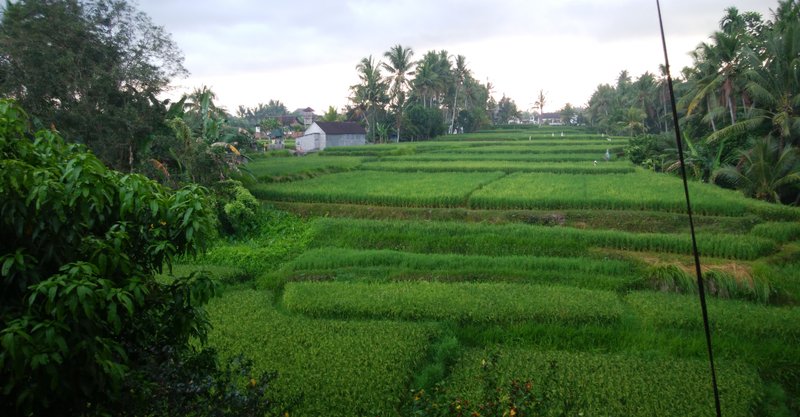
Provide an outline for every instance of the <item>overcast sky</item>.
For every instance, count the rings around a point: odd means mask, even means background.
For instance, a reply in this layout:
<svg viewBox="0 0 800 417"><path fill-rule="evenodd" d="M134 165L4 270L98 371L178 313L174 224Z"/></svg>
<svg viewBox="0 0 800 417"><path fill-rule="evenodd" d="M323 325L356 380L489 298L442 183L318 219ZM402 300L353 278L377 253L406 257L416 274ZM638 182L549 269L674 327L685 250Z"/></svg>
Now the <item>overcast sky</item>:
<svg viewBox="0 0 800 417"><path fill-rule="evenodd" d="M292 1L224 0L139 0L138 7L169 32L183 53L190 77L174 81L173 96L207 84L218 95L218 102L233 113L239 105L251 106L274 99L281 100L291 110L310 106L322 114L330 105L341 109L348 103L349 87L358 82L355 65L369 54L379 59L395 43L413 48L417 60L428 50L447 50L450 55L464 55L475 79L492 82L496 99L506 94L523 110L532 108L536 93L543 88L547 97L546 111L556 111L568 102L576 106L584 105L599 83L613 83L621 70L627 69L634 78L646 71L656 73L663 62L655 0L310 0ZM733 5L741 11L756 11L768 19L778 0L662 0L662 8L673 76L692 62L687 54L716 30L726 8Z"/></svg>

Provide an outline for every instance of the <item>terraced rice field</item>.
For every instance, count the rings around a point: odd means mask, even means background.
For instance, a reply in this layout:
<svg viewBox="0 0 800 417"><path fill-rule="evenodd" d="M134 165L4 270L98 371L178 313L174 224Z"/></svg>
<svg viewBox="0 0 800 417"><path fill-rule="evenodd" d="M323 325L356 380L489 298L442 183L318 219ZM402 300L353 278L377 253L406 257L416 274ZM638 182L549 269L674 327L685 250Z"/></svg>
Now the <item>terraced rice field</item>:
<svg viewBox="0 0 800 417"><path fill-rule="evenodd" d="M211 305L212 343L226 356L245 352L262 370L277 369L276 394L279 402L294 403L292 416L484 415L491 406L501 415L528 405L541 415L714 416L714 409L703 332L679 178L637 169L619 156L626 141L573 130L537 129L454 136L431 142L331 148L316 156L257 159L249 165L257 180L248 186L264 203L297 213L290 227L276 230L257 243L214 247L203 261L230 278L243 269L255 278L229 290ZM709 307L724 416L798 415L800 405L800 209L761 203L707 184L690 185L699 230L698 241L710 296Z"/></svg>

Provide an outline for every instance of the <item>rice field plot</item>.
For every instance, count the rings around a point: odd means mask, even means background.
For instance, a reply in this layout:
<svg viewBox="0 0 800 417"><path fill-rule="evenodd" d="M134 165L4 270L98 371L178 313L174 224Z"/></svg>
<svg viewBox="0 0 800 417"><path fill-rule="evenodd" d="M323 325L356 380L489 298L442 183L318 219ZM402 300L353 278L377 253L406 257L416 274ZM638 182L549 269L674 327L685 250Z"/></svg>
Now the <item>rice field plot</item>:
<svg viewBox="0 0 800 417"><path fill-rule="evenodd" d="M603 155L589 154L529 154L495 153L467 154L448 153L439 152L435 153L422 153L411 155L381 157L379 161L397 162L401 161L406 162L413 161L424 162L443 161L441 162L460 161L498 161L521 162L563 162L586 161L592 162L597 159L600 162L604 162ZM364 161L367 162L372 162L376 160Z"/></svg>
<svg viewBox="0 0 800 417"><path fill-rule="evenodd" d="M635 171L634 167L628 161L595 163L591 161L575 162L527 162L505 161L487 161L474 160L470 161L387 161L367 162L362 165L363 169L372 170L403 172L495 172L500 171L509 173L514 172L537 172L580 174L594 175L631 173Z"/></svg>
<svg viewBox="0 0 800 417"><path fill-rule="evenodd" d="M604 140L609 137L600 134L588 133L584 131L572 129L542 129L526 130L509 130L491 131L463 134L442 136L436 139L440 141L520 141L550 139L555 138L573 140L585 140L589 139Z"/></svg>
<svg viewBox="0 0 800 417"><path fill-rule="evenodd" d="M357 167L361 162L361 157L355 157L323 158L318 155L309 155L301 157L279 157L259 158L254 160L246 165L247 170L260 181L270 182L298 176L320 172L327 172L348 171Z"/></svg>
<svg viewBox="0 0 800 417"><path fill-rule="evenodd" d="M479 411L476 406L497 400L507 413L514 407L514 414L527 415L526 412L539 412L543 409L551 411L561 410L567 415L647 417L654 416L715 416L713 393L710 387L707 361L696 360L553 351L539 351L527 348L492 348L470 350L458 361L452 374L444 386L448 402L460 401L466 415ZM755 370L748 366L733 362L722 362L716 365L724 416L750 417L762 394L763 384ZM517 404L510 404L510 389L514 380L523 391L529 388L532 396L543 404L533 410L519 410L523 398L517 397Z"/></svg>
<svg viewBox="0 0 800 417"><path fill-rule="evenodd" d="M537 146L533 144L523 143L518 144L505 144L478 146L456 147L450 147L446 149L436 150L431 150L431 152L463 153L467 154L484 153L505 153L528 154L566 154L570 153L579 154L594 154L602 156L607 150L612 154L618 153L621 149L620 145L612 146L602 143L594 145L569 145L565 144L557 146L553 145L549 145Z"/></svg>
<svg viewBox="0 0 800 417"><path fill-rule="evenodd" d="M269 389L279 405L301 400L291 408L291 415L306 416L338 416L397 415L397 409L407 398L408 387L414 372L424 359L430 342L439 331L436 325L381 321L363 321L353 322L326 320L313 320L281 314L271 305L271 297L266 293L250 290L235 290L209 302L208 308L213 326L208 341L224 356L230 357L242 353L254 360L256 371L275 370L279 374Z"/></svg>
<svg viewBox="0 0 800 417"><path fill-rule="evenodd" d="M638 251L664 252L682 254L691 254L691 242L689 236L682 234L656 233L634 233L611 230L585 230L563 227L554 227L517 224L494 225L446 222L384 221L338 218L329 218L312 221L309 247L333 247L363 249L389 249L407 252L503 256L585 256L591 247ZM772 254L778 249L773 240L747 235L714 234L699 234L698 247L703 256L749 260Z"/></svg>
<svg viewBox="0 0 800 417"><path fill-rule="evenodd" d="M363 250L336 248L321 248L308 250L283 267L278 273L282 279L291 281L312 280L326 280L368 282L383 282L417 280L444 282L466 281L475 282L505 282L568 285L586 289L619 290L629 288L642 279L643 267L637 262L615 259L582 257L564 258L550 257L423 254L386 250Z"/></svg>
<svg viewBox="0 0 800 417"><path fill-rule="evenodd" d="M359 171L333 174L293 183L259 184L251 187L251 192L258 198L266 200L335 203L368 204L407 207L456 207L465 205L467 197L476 189L505 175L500 172L474 173L401 173L374 171Z"/></svg>
<svg viewBox="0 0 800 417"><path fill-rule="evenodd" d="M333 318L377 318L411 320L428 320L490 323L531 321L545 323L578 324L587 323L614 323L619 321L624 311L624 307L616 293L608 291L589 290L570 287L496 283L439 283L422 281L389 283L295 282L287 283L283 294L283 305L290 311L314 317Z"/></svg>
<svg viewBox="0 0 800 417"><path fill-rule="evenodd" d="M612 209L647 210L677 212L686 211L681 180L675 177L638 170L635 174L612 174L602 176L542 173L532 174L516 173L488 185L471 196L469 204L471 208L496 209ZM778 206L745 198L737 192L701 183L689 183L694 213L710 215L742 216L748 214L768 216L781 216L793 219L800 218L800 209L784 206Z"/></svg>
<svg viewBox="0 0 800 417"><path fill-rule="evenodd" d="M715 334L737 337L744 337L781 339L793 346L800 344L800 307L774 307L734 300L708 299L708 311L711 328ZM632 292L625 297L625 301L632 307L641 321L649 328L664 328L687 329L699 331L703 329L702 317L699 313L699 302L697 296L644 292Z"/></svg>

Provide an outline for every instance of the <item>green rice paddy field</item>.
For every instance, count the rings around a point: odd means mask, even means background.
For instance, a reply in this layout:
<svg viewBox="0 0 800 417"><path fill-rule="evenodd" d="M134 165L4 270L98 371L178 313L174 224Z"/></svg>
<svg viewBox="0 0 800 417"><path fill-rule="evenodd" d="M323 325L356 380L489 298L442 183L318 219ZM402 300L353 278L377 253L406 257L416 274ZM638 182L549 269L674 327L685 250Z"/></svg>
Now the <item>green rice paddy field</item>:
<svg viewBox="0 0 800 417"><path fill-rule="evenodd" d="M224 355L246 354L261 369L279 372L273 388L276 401L292 405L291 416L497 415L590 416L715 416L711 383L680 178L636 168L620 156L626 139L602 137L579 131L541 128L528 131L501 131L446 137L432 142L332 148L311 156L258 158L247 166L253 177L247 185L272 213L263 236L211 248L205 256L179 268L212 270L230 285L208 306L214 328L209 341ZM724 416L799 416L800 404L800 209L748 200L736 192L696 182L690 185L695 211Z"/></svg>

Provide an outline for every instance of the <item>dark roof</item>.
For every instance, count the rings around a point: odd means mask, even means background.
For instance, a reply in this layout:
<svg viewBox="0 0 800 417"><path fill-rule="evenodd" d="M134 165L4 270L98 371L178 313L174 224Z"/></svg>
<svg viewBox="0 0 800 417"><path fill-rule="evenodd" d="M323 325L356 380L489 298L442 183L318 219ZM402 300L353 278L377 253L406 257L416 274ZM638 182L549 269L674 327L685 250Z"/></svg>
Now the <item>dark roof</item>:
<svg viewBox="0 0 800 417"><path fill-rule="evenodd" d="M351 134L366 134L366 130L362 126L357 123L351 122L315 122L326 134L334 135Z"/></svg>
<svg viewBox="0 0 800 417"><path fill-rule="evenodd" d="M551 113L543 113L541 116L541 118L546 119L552 119L556 118L560 119L561 117L561 113L557 112L553 112Z"/></svg>

